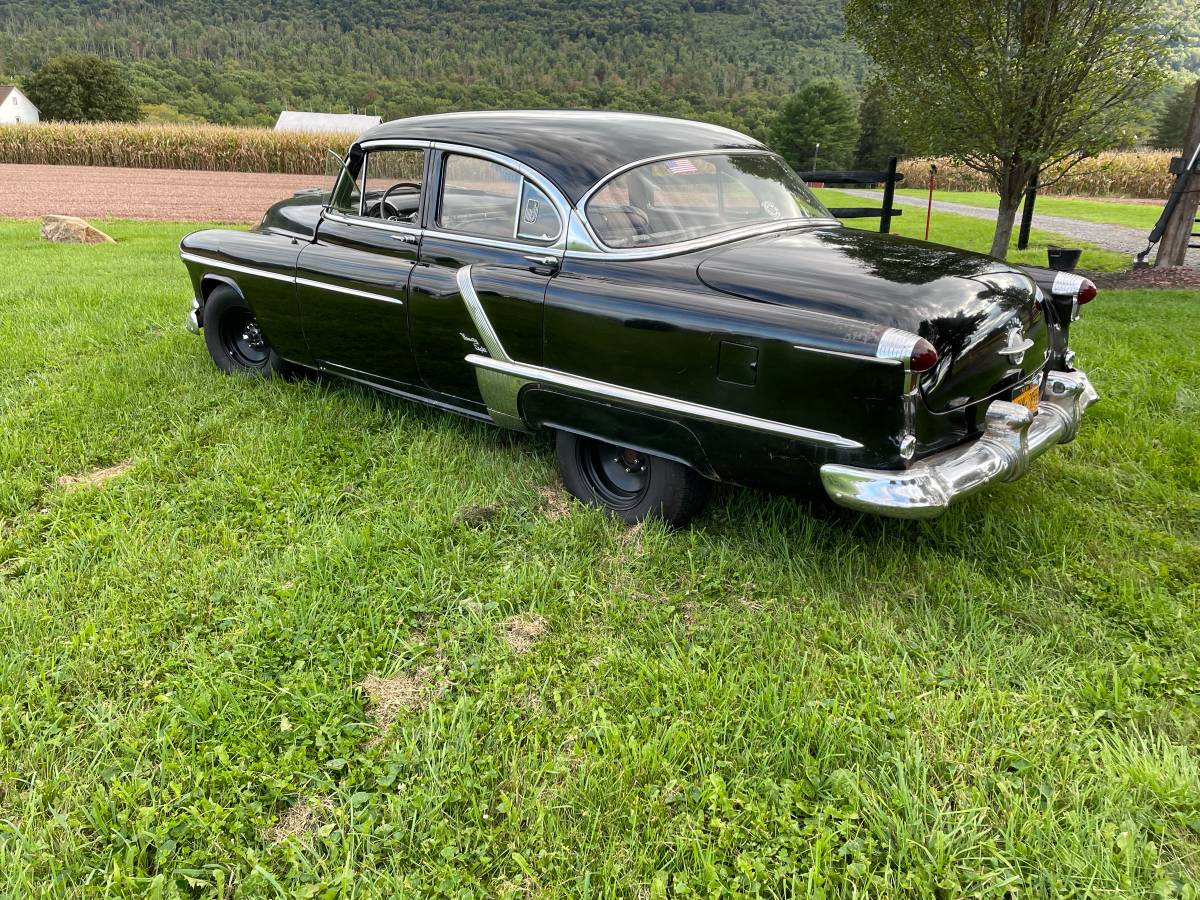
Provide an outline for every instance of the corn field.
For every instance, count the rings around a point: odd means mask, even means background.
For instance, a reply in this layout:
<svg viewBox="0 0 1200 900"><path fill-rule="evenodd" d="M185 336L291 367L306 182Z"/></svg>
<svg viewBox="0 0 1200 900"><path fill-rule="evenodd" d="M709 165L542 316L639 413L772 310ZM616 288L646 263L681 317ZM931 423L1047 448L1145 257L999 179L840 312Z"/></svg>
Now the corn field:
<svg viewBox="0 0 1200 900"><path fill-rule="evenodd" d="M1168 172L1171 151L1121 151L1104 153L1078 164L1062 179L1042 189L1041 193L1052 195L1100 197L1109 196L1152 199L1165 199L1174 179ZM937 164L936 188L950 191L990 191L995 189L987 177L947 158L931 159L909 159L899 162L898 171L904 173L903 187L924 187L928 181L930 162ZM1054 178L1057 172L1051 171L1045 178Z"/></svg>
<svg viewBox="0 0 1200 900"><path fill-rule="evenodd" d="M259 128L240 128L209 125L168 125L44 123L0 126L0 163L47 164L324 175L327 170L326 149L343 154L356 135L349 134L315 134L280 132Z"/></svg>
<svg viewBox="0 0 1200 900"><path fill-rule="evenodd" d="M325 175L328 171L325 150L343 153L356 136L349 134L310 134L210 125L169 125L44 123L0 126L0 163L50 164ZM1168 174L1169 151L1108 152L1077 165L1067 177L1043 190L1047 194L1083 196L1118 196L1153 199L1165 199L1173 178ZM946 158L903 160L899 165L907 188L926 185L930 161L938 164L937 186L944 190L992 190L986 177Z"/></svg>

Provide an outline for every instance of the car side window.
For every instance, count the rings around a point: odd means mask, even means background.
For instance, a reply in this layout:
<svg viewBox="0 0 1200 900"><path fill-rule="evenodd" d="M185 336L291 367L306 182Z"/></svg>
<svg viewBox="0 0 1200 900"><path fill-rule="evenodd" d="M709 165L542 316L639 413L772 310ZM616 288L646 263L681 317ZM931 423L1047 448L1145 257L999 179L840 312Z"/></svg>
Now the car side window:
<svg viewBox="0 0 1200 900"><path fill-rule="evenodd" d="M419 149L384 149L370 150L366 156L360 176L362 205L360 214L364 217L413 224L419 221L418 216L424 165L424 151Z"/></svg>
<svg viewBox="0 0 1200 900"><path fill-rule="evenodd" d="M445 230L501 239L518 239L536 242L549 242L557 238L561 230L561 220L557 210L544 192L528 181L517 171L496 162L459 154L448 154L445 159L442 189L437 224Z"/></svg>
<svg viewBox="0 0 1200 900"><path fill-rule="evenodd" d="M357 215L360 209L360 191L358 182L353 173L355 171L349 165L338 167L338 173L330 199L330 208L340 213L352 215Z"/></svg>
<svg viewBox="0 0 1200 900"><path fill-rule="evenodd" d="M553 241L561 231L561 221L558 211L546 195L529 181L525 181L523 186L519 220L517 228L517 237L535 241Z"/></svg>

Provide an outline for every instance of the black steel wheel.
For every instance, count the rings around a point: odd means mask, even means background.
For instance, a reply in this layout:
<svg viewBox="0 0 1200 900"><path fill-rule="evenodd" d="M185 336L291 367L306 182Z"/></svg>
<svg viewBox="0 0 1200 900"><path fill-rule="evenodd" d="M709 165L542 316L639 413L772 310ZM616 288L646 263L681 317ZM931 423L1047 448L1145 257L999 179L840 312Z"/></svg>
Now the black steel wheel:
<svg viewBox="0 0 1200 900"><path fill-rule="evenodd" d="M598 506L630 525L650 517L659 518L678 528L685 524L704 506L710 483L687 465L638 450L560 430L557 435L556 453L561 475L568 491L583 502Z"/></svg>
<svg viewBox="0 0 1200 900"><path fill-rule="evenodd" d="M246 374L264 377L283 373L285 364L272 348L245 299L230 287L220 286L213 290L206 301L203 311L203 329L207 347L217 367L228 374Z"/></svg>

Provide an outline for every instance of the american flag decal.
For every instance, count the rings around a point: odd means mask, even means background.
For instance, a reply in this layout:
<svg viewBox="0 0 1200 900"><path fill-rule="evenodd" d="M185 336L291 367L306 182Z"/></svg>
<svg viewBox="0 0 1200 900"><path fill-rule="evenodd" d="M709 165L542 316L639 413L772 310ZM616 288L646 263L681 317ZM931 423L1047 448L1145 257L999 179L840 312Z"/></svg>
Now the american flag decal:
<svg viewBox="0 0 1200 900"><path fill-rule="evenodd" d="M698 171L695 165L688 159L681 159L667 160L665 164L669 173L673 174L694 173Z"/></svg>

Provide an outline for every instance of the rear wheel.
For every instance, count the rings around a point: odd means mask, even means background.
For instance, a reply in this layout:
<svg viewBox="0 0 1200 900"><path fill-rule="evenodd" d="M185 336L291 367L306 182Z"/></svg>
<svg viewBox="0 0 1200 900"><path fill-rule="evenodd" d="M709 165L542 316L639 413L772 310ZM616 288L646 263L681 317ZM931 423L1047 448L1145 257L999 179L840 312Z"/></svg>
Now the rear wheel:
<svg viewBox="0 0 1200 900"><path fill-rule="evenodd" d="M630 525L650 517L659 518L675 527L682 527L699 512L708 497L709 482L692 469L680 463L640 451L559 430L557 435L556 454L564 485L571 494L584 502L600 507Z"/></svg>
<svg viewBox="0 0 1200 900"><path fill-rule="evenodd" d="M205 303L203 314L204 335L207 347L217 367L229 374L244 374L265 377L284 374L286 363L274 352L246 301L230 287L222 286L214 289Z"/></svg>

